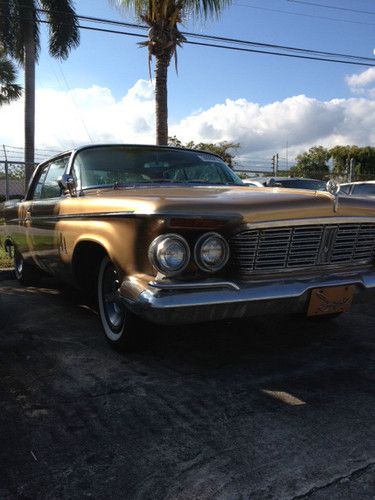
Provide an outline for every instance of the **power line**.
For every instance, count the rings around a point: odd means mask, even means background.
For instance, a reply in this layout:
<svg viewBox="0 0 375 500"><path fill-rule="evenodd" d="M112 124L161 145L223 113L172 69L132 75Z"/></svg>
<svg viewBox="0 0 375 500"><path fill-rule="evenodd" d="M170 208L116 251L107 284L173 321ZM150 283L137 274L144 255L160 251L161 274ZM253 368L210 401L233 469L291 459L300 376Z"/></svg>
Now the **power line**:
<svg viewBox="0 0 375 500"><path fill-rule="evenodd" d="M339 53L320 51L310 49L257 42L253 41L209 35L205 35L188 32L181 32L186 36L213 41L223 42L230 45L225 45L218 43L207 43L188 40L184 43L192 45L254 53L311 60L366 66L375 66L375 59L367 57ZM134 29L147 29L147 27L142 25L95 17L78 15L78 19L84 19L88 22L105 24L109 23ZM79 28L85 30L143 38L149 38L144 34L136 33L105 28L101 28L79 24ZM262 50L245 47L234 47L233 44L238 45L243 45L261 48ZM48 12L42 9L36 9L39 12L44 14ZM41 23L50 24L49 20L40 20ZM54 10L55 12L64 14L66 12ZM287 52L298 52L296 54Z"/></svg>
<svg viewBox="0 0 375 500"><path fill-rule="evenodd" d="M343 11L354 13L358 13L371 15L375 15L375 11L370 11L360 10L336 6L330 4L326 4L318 3L302 0L287 0L288 2L307 5L311 6L315 6L328 9Z"/></svg>
<svg viewBox="0 0 375 500"><path fill-rule="evenodd" d="M227 45L210 43L198 42L187 40L185 44L230 50L253 53L271 55L309 60L312 60L345 64L363 66L375 67L375 59L366 58L359 56L358 57L359 61L338 59L334 59L329 57L323 57L295 54L291 54L268 50L260 50L241 47L236 47ZM148 35L139 34L116 30L80 25L79 26L80 29L92 31L129 36L144 38L148 38ZM364 60L374 61L373 65L368 62L359 62L363 59ZM50 22L45 20L40 20L41 23L50 24ZM346 57L351 59L357 57L357 56L347 55ZM312 53L307 48L307 52ZM283 50L292 50L286 48ZM302 48L297 50L303 50Z"/></svg>
<svg viewBox="0 0 375 500"><path fill-rule="evenodd" d="M296 16L309 18L321 20L326 20L336 22L341 22L345 23L362 25L371 26L375 26L375 23L371 23L362 21L358 21L345 19L329 17L297 12L293 12L284 10L271 8L255 6L247 4L241 3L236 3L232 5L236 7L241 7L270 12L274 12L283 14Z"/></svg>
<svg viewBox="0 0 375 500"><path fill-rule="evenodd" d="M273 48L284 49L296 51L313 53L321 55L332 56L346 57L370 61L375 61L375 59L361 56L357 56L349 54L335 53L323 51L316 51L316 50L300 48L291 46L285 46L274 44L270 44L226 37L220 36L206 35L190 32L181 31L184 36L196 37L194 38L204 39L234 43L243 45L245 44L255 46ZM147 30L148 26L108 19L86 16L78 15L77 17L81 20L85 20L93 23L110 24L124 27Z"/></svg>
<svg viewBox="0 0 375 500"><path fill-rule="evenodd" d="M181 31L184 36L196 37L194 38L234 43L242 45L248 45L260 47L273 48L302 52L306 52L312 54L337 57L346 57L361 60L375 62L374 58L359 56L348 54L338 53L301 48L297 47L263 43L246 40L220 36L206 35L190 32ZM109 24L130 28L148 30L148 26L133 23L129 23L115 20L82 15L78 15L77 18L83 20L94 23ZM45 14L47 12L41 9L37 9ZM61 13L65 13L62 10Z"/></svg>

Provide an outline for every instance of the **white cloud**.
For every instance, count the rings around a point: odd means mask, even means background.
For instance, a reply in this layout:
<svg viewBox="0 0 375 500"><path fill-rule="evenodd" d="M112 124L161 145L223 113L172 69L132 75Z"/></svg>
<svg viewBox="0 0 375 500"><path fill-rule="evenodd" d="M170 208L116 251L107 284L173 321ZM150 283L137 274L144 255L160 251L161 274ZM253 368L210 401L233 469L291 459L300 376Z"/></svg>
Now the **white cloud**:
<svg viewBox="0 0 375 500"><path fill-rule="evenodd" d="M321 101L302 95L263 105L243 99L230 99L204 110L195 111L179 122L170 124L170 135L175 135L183 141L214 141L229 140L241 143L241 154L243 158L268 157L278 151L282 153L288 140L290 157L315 144L330 146L337 144L354 144L363 145L375 143L375 101L368 98L335 99L328 101ZM154 104L152 83L139 79L122 99L117 100L109 89L94 85L86 89L74 89L68 92L40 88L37 93L36 126L36 141L39 148L63 149L90 142L89 136L96 142L154 143ZM23 145L23 102L19 101L0 109L0 144Z"/></svg>
<svg viewBox="0 0 375 500"><path fill-rule="evenodd" d="M116 101L110 89L94 85L90 88L82 89L78 88L67 91L61 91L49 89L38 89L36 96L36 143L39 148L47 147L60 148L68 148L85 143L94 142L152 142L153 138L154 120L153 87L150 82L143 80L138 80L122 99ZM0 111L0 144L23 145L23 99L8 106L3 106Z"/></svg>
<svg viewBox="0 0 375 500"><path fill-rule="evenodd" d="M216 141L228 140L240 143L243 156L269 156L276 152L284 149L288 140L291 156L315 144L331 145L352 143L359 144L373 144L375 140L375 102L365 98L347 99L336 99L324 102L301 95L262 106L243 99L233 100L227 99L224 104L219 104L196 115L187 117L178 124L172 127L172 132L183 140Z"/></svg>
<svg viewBox="0 0 375 500"><path fill-rule="evenodd" d="M361 88L366 87L371 84L375 84L375 67L371 67L363 72L346 76L346 81L349 86L352 90L357 90Z"/></svg>

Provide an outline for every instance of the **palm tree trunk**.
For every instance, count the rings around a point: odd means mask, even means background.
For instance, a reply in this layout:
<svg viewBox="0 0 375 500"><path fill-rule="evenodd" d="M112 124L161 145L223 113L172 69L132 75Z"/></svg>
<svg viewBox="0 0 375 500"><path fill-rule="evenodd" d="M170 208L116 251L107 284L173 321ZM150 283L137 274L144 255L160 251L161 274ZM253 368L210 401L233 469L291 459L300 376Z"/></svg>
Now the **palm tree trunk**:
<svg viewBox="0 0 375 500"><path fill-rule="evenodd" d="M169 56L164 54L156 57L155 80L155 92L156 114L156 141L157 145L168 145L168 105L167 82L168 68L170 60Z"/></svg>
<svg viewBox="0 0 375 500"><path fill-rule="evenodd" d="M24 150L26 186L27 186L31 178L34 169L35 159L34 155L35 139L35 58L36 60L35 53L34 30L33 22L30 15L30 21L27 26L25 36L26 41L25 46L24 62L25 76L25 119L24 123L25 127L25 135Z"/></svg>

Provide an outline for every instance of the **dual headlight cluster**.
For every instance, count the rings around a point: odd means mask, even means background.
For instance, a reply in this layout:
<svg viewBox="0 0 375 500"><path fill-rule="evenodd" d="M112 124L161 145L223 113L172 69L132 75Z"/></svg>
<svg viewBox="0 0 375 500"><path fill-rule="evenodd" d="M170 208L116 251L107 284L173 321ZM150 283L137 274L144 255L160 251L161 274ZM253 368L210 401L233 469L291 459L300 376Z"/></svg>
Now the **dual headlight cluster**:
<svg viewBox="0 0 375 500"><path fill-rule="evenodd" d="M149 250L149 259L155 269L166 276L173 276L183 271L190 262L191 254L190 248L186 240L181 236L177 234L167 234L157 237L151 244ZM225 239L220 235L213 232L202 235L197 241L194 248L194 259L199 268L207 272L215 272L223 268L227 262L229 257L229 246Z"/></svg>

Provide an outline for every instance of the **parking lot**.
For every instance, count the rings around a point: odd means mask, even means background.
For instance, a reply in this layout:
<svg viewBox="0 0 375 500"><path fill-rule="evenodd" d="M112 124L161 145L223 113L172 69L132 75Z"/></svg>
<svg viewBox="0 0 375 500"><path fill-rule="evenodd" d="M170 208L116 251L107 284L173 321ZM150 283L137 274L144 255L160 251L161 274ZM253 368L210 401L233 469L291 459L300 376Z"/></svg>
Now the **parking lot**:
<svg viewBox="0 0 375 500"><path fill-rule="evenodd" d="M223 498L286 499L299 498L360 499L375 498L375 387L374 383L375 311L374 306L356 306L351 313L329 323L308 322L302 318L275 317L173 328L153 327L150 345L143 353L125 355L112 351L106 343L96 314L71 289L59 290L53 282L45 282L41 288L22 288L4 272L0 284L0 498L84 498L194 499Z"/></svg>

